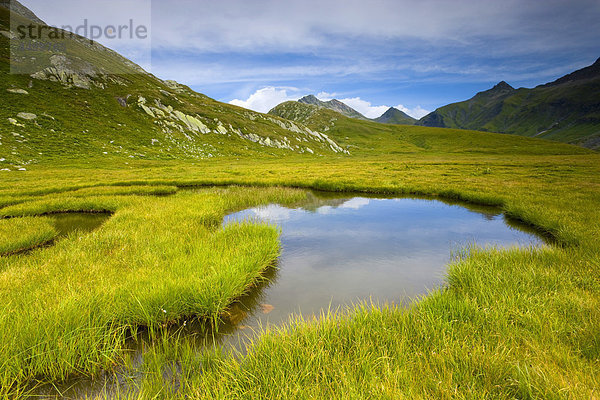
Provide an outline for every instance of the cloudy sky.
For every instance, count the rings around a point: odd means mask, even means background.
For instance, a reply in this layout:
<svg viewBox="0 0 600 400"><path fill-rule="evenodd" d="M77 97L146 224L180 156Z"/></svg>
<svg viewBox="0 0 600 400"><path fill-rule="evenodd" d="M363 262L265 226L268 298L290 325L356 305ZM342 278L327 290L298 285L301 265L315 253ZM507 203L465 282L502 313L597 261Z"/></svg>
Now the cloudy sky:
<svg viewBox="0 0 600 400"><path fill-rule="evenodd" d="M131 58L162 79L174 79L218 100L236 104L264 112L280 102L312 93L323 99L338 98L370 117L377 117L389 106L397 106L417 118L447 103L463 100L504 80L516 87L533 87L593 63L600 55L600 1L596 0L288 0L99 0L95 1L65 0L21 0L49 25L80 24L85 18L100 25L115 24L131 19L149 26L152 41L98 39L104 44Z"/></svg>

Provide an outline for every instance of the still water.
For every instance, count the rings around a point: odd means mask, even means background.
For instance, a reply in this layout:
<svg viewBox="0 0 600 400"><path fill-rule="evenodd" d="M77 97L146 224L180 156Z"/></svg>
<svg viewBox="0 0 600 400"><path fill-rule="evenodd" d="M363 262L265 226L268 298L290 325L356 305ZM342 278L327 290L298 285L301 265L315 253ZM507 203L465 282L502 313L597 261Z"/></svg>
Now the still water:
<svg viewBox="0 0 600 400"><path fill-rule="evenodd" d="M110 218L111 214L107 213L58 213L49 215L53 220L55 227L59 234L59 237L63 237L67 236L73 232L78 231L84 233L91 232L99 227Z"/></svg>
<svg viewBox="0 0 600 400"><path fill-rule="evenodd" d="M437 200L406 198L385 199L356 196L340 198L320 198L312 194L308 204L289 208L274 204L245 210L225 217L224 225L234 221L252 220L265 221L279 226L281 230L282 252L275 270L269 272L269 282L233 306L228 320L221 331L227 332L218 341L243 351L254 330L287 322L294 313L309 317L330 309L335 310L363 301L402 304L443 284L447 265L458 252L471 245L508 247L515 246L542 246L543 240L525 228L507 220L497 209L445 203Z"/></svg>

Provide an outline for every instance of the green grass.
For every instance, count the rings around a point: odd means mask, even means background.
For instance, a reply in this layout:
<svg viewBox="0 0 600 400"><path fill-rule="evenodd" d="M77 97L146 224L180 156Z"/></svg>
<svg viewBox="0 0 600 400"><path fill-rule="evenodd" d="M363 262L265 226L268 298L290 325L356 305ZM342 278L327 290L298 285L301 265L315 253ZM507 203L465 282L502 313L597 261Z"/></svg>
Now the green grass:
<svg viewBox="0 0 600 400"><path fill-rule="evenodd" d="M0 219L0 256L30 249L48 242L55 238L58 234L51 219L39 217L26 217L24 218Z"/></svg>
<svg viewBox="0 0 600 400"><path fill-rule="evenodd" d="M208 190L198 193L184 193L165 198L141 197L116 199L116 213L97 231L57 242L52 248L34 251L28 256L0 258L0 296L3 306L0 322L0 358L2 362L0 381L3 392L18 390L21 384L36 377L53 380L61 380L75 373L92 373L113 366L123 354L125 337L128 330L140 325L152 327L175 321L184 316L214 318L260 277L261 271L274 262L279 252L278 233L274 227L246 224L220 226L223 215L228 211L253 204L277 201L294 201L305 195L292 189L236 189ZM90 198L84 203L41 201L31 203L40 212L80 210L84 207L107 208L100 198Z"/></svg>
<svg viewBox="0 0 600 400"><path fill-rule="evenodd" d="M215 353L199 355L185 338L157 339L142 369L148 373L134 393L121 388L123 398L168 398L178 396L228 398L353 397L590 398L598 384L598 334L600 199L600 165L596 154L547 155L447 154L341 158L326 160L230 160L226 163L139 163L126 170L115 164L111 169L85 170L74 167L39 168L18 176L19 185L7 180L0 188L1 194L24 202L1 209L3 215L23 215L70 210L111 210L116 214L97 231L82 237L62 240L53 248L35 251L32 255L4 262L0 278L4 284L1 304L12 304L3 314L3 360L10 360L10 367L2 369L13 390L36 375L41 381L58 380L78 372L88 374L116 364L128 364L122 341L127 328L139 325L157 325L195 314L214 317L242 292L277 255L277 233L273 228L245 225L220 230L220 221L225 212L254 204L276 201L292 202L305 195L292 189L268 189L276 185L339 191L431 195L502 207L508 214L554 236L558 245L548 250L471 251L449 269L447 286L407 309L383 308L349 310L349 315L333 315L318 322L303 322L261 337L247 357L238 360ZM197 193L186 191L168 197L94 195L89 183L102 187L137 187L247 184L256 188L205 189ZM163 360L179 361L184 373L172 387L161 381ZM207 273L205 262L214 263L203 279L182 278ZM91 196L74 196L79 190L89 190ZM33 186L43 197L31 196ZM61 265L73 265L68 275ZM40 348L43 355L32 358Z"/></svg>
<svg viewBox="0 0 600 400"><path fill-rule="evenodd" d="M557 250L521 251L474 251L450 268L447 288L433 293L407 310L385 307L374 308L358 307L348 316L328 316L320 321L294 322L291 327L265 335L242 361L215 355L200 373L196 363L183 360L186 389L196 398L420 398L592 398L599 383L598 360L600 353L597 321L600 316L597 299L589 291L599 289L597 280L590 282L591 264L574 264L569 272L565 272L564 264L572 260L573 253Z"/></svg>

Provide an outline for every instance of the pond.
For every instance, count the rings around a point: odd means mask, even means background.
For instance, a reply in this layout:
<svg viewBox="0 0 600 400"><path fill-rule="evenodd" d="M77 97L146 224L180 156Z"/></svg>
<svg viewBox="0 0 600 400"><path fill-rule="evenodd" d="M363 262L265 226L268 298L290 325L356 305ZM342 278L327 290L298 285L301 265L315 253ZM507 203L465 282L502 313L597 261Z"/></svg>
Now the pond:
<svg viewBox="0 0 600 400"><path fill-rule="evenodd" d="M221 329L220 342L243 351L254 330L284 323L295 313L308 317L362 302L403 304L443 284L447 265L457 253L471 245L508 247L515 246L541 246L545 241L526 227L510 221L496 208L455 204L430 199L365 197L364 195L339 197L313 193L308 203L289 208L274 204L241 211L227 216L224 225L233 221L254 220L270 222L280 227L282 247L276 270L269 272L269 280L265 285L233 305L230 318Z"/></svg>
<svg viewBox="0 0 600 400"><path fill-rule="evenodd" d="M223 226L236 221L255 220L276 224L281 230L282 252L277 264L265 272L265 280L231 306L216 332L201 321L186 321L186 325L174 327L175 331L196 343L198 351L217 343L242 355L261 329L286 323L292 316L301 314L306 318L362 302L405 304L415 298L443 285L447 266L456 254L469 246L544 246L545 240L526 227L505 218L499 209L430 199L369 197L363 194L359 195L310 192L307 200L289 207L274 204L240 211L226 216ZM96 395L105 391L112 392L134 387L136 372L130 369L93 380L86 378L76 379L63 384L39 388L37 395L50 397L59 393L66 398L82 398ZM142 333L140 339L130 343L134 359L141 363L149 343L149 338ZM67 226L82 226L68 218L89 218L93 223L94 215L66 215L56 216Z"/></svg>
<svg viewBox="0 0 600 400"><path fill-rule="evenodd" d="M34 250L38 248L48 247L56 243L56 239L64 238L75 232L84 233L88 233L97 229L110 218L111 213L96 213L74 212L61 212L47 215L52 221L57 233L56 237L46 242L41 243L31 247L18 250L5 255L28 255Z"/></svg>
<svg viewBox="0 0 600 400"><path fill-rule="evenodd" d="M111 214L107 213L91 213L78 212L74 213L63 213L51 214L49 215L53 220L55 227L59 234L59 237L65 237L72 233L72 232L79 231L83 233L87 232L91 232L98 228L110 218Z"/></svg>

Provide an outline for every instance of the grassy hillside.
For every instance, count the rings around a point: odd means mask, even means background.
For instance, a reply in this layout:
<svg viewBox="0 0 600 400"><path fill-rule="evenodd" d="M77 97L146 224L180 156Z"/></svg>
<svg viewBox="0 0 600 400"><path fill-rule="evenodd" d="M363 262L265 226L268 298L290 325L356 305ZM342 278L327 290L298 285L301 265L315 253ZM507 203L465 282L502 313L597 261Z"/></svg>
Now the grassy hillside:
<svg viewBox="0 0 600 400"><path fill-rule="evenodd" d="M487 91L479 93L471 99L463 102L451 104L440 108L421 119L418 124L425 126L467 129L517 134L525 136L542 138L576 144L591 148L600 148L600 72L600 59L591 66L575 72L554 82L531 89L514 89L504 82Z"/></svg>
<svg viewBox="0 0 600 400"><path fill-rule="evenodd" d="M345 117L334 111L292 101L283 103L271 110L270 114L298 122L312 129L325 132L344 148L354 155L401 154L412 153L445 153L532 154L587 154L589 150L544 140L525 138L517 136L452 129L446 129L412 126L382 124L371 121L363 121Z"/></svg>
<svg viewBox="0 0 600 400"><path fill-rule="evenodd" d="M467 132L456 138L453 131L438 131L433 135L431 130L382 124L345 117L329 109L296 102L299 112L289 109L294 107L287 103L275 108L268 116L213 100L173 81L161 81L112 51L79 37L70 40L67 54L51 56L46 52L37 52L34 56L21 61L10 58L9 11L0 6L0 47L2 54L0 61L0 90L3 94L3 106L0 110L0 170L23 170L34 164L70 162L93 165L113 159L130 161L137 159L159 160L178 159L196 160L220 157L277 157L295 154L331 156L338 154L371 154L390 151L399 152L474 151L481 152L520 151L512 138L502 139L492 135L475 150L469 145L479 133ZM7 74L10 63L29 62L33 57L38 71L30 76ZM536 146L550 146L558 153L579 152L574 149L537 141ZM13 18L29 21L13 13Z"/></svg>
<svg viewBox="0 0 600 400"><path fill-rule="evenodd" d="M222 156L282 155L291 153L332 154L344 152L336 144L323 135L287 121L218 102L171 81L164 82L145 72L134 64L108 49L78 37L68 40L68 52L61 55L40 51L31 54L38 71L31 76L9 74L9 62L19 64L20 59L10 58L9 10L0 7L0 71L0 91L2 95L2 107L0 111L0 168L18 169L34 163L65 159L105 160L113 158L148 159L201 159ZM19 19L28 24L27 20L13 13L13 19Z"/></svg>

